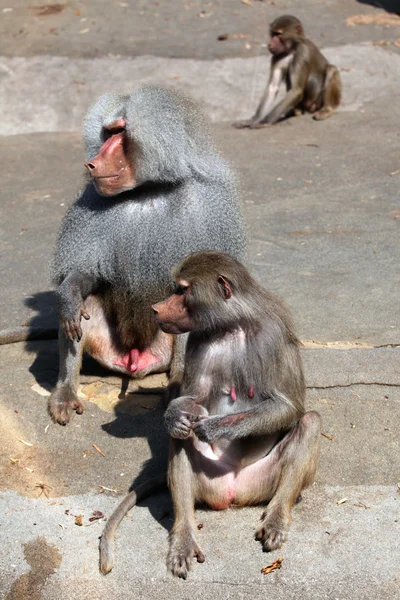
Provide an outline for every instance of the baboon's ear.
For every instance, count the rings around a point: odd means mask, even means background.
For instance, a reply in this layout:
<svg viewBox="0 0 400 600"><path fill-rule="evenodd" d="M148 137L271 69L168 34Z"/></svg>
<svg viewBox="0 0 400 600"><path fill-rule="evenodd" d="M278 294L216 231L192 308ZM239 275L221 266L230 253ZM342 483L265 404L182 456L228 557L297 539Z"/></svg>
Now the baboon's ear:
<svg viewBox="0 0 400 600"><path fill-rule="evenodd" d="M218 282L220 285L222 289L225 300L228 300L232 295L232 290L228 282L223 276L219 275L218 278Z"/></svg>

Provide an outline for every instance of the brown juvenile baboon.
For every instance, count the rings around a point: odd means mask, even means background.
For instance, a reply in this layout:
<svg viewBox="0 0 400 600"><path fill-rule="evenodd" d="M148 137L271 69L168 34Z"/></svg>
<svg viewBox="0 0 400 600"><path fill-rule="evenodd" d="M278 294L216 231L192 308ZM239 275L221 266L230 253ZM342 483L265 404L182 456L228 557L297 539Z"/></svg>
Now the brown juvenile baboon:
<svg viewBox="0 0 400 600"><path fill-rule="evenodd" d="M172 91L149 86L137 90L129 96L110 94L101 97L88 112L84 126L89 182L67 213L63 221L56 249L53 267L53 280L58 286L60 368L57 385L49 401L49 412L54 421L64 425L69 421L72 411L83 413L83 405L76 395L83 350L106 367L132 377L143 378L147 373L169 371L171 398L178 387L182 376L185 338L176 339L158 329L151 306L171 292L170 269L189 252L216 248L241 258L245 244L241 210L234 175L214 147L208 135L207 123L194 102Z"/></svg>
<svg viewBox="0 0 400 600"><path fill-rule="evenodd" d="M270 26L270 40L268 47L272 55L269 82L255 114L251 119L234 123L235 128L260 128L273 124L287 116L291 113L300 114L304 111L313 113L313 119L320 120L330 117L341 102L341 85L340 76L337 68L329 63L312 41L305 38L302 24L295 16L284 15L274 20ZM286 84L287 92L283 99L274 107L275 98L283 80Z"/></svg>
<svg viewBox="0 0 400 600"><path fill-rule="evenodd" d="M305 386L298 340L294 334L291 319L281 300L259 286L243 266L229 255L215 252L196 253L185 259L175 274L176 287L174 295L152 307L162 331L174 334L189 333L181 392L182 396L172 401L165 414L166 427L171 437L168 474L168 483L174 505L175 521L171 532L167 565L174 575L185 579L194 557L201 563L206 559L196 540L195 504L203 503L216 510L225 509L232 505L239 506L268 503L256 536L266 551L278 549L286 537L291 517L291 510L302 490L314 480L319 451L320 418L317 412L304 412ZM124 514L136 503L136 492L131 492L108 521L100 542L100 568L103 573L109 572L113 565L112 545L115 531ZM140 490L140 497L151 490L153 483Z"/></svg>

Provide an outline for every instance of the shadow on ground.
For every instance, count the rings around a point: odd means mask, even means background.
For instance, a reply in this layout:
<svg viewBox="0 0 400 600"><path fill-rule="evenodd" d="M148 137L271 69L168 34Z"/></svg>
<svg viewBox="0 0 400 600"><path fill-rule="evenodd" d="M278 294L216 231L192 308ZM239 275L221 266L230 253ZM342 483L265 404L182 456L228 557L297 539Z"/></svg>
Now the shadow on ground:
<svg viewBox="0 0 400 600"><path fill-rule="evenodd" d="M130 378L119 376L105 369L89 356L85 355L83 359L80 381L83 392L89 396L86 405L87 412L92 401L101 406L101 396L109 411L112 405L114 420L101 424L101 429L110 436L118 439L133 438L146 439L149 447L150 457L144 462L128 490L131 490L154 476L166 471L168 440L163 421L164 406L158 388L149 387L146 393L134 393L130 387L134 382ZM33 339L25 342L25 351L35 355L29 371L41 387L49 392L56 386L58 370L58 351L56 342L41 343ZM54 292L48 291L33 295L26 299L25 304L37 312L28 322L28 330L33 332L56 326L56 301ZM155 519L165 526L165 519L171 512L170 503L166 495L166 502L154 501L154 497L139 503L148 507ZM167 524L173 524L170 519Z"/></svg>
<svg viewBox="0 0 400 600"><path fill-rule="evenodd" d="M391 12L396 14L400 14L400 6L398 0L357 0L362 4L366 4L374 7L383 9L387 11L387 12Z"/></svg>
<svg viewBox="0 0 400 600"><path fill-rule="evenodd" d="M164 426L163 418L164 410L163 403L159 402L158 406L153 411L149 411L144 414L138 414L134 416L127 415L128 406L130 402L129 395L119 401L114 409L115 415L114 421L102 425L103 431L116 438L146 438L151 452L151 457L143 463L140 471L133 481L129 489L131 491L143 483L167 470L167 458L168 436ZM157 501L154 494L140 502L140 506L146 506L156 521L169 531L172 526L172 506L169 496L163 493L161 501L157 493Z"/></svg>

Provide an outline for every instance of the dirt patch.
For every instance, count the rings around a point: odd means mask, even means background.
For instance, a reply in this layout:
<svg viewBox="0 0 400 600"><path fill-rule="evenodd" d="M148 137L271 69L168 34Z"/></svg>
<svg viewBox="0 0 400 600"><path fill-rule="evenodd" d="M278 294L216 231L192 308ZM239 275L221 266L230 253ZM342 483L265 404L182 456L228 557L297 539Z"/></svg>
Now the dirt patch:
<svg viewBox="0 0 400 600"><path fill-rule="evenodd" d="M392 14L378 13L379 14L373 13L372 14L360 15L354 15L346 19L346 25L350 26L363 25L368 25L373 24L386 26L387 25L400 26L400 16Z"/></svg>
<svg viewBox="0 0 400 600"><path fill-rule="evenodd" d="M115 408L118 404L118 411L133 415L142 414L149 410L153 410L158 404L163 391L167 384L167 377L164 373L163 374L151 375L140 381L130 380L126 380L124 386L124 381L119 378L108 378L107 380L83 381L80 390L82 398L94 403L103 410L111 413L115 412Z"/></svg>
<svg viewBox="0 0 400 600"><path fill-rule="evenodd" d="M61 563L62 557L57 547L48 543L44 537L40 537L24 545L24 554L27 562L31 568L29 572L22 575L15 582L4 600L41 600L41 592L48 579L55 571Z"/></svg>
<svg viewBox="0 0 400 600"><path fill-rule="evenodd" d="M41 5L37 6L31 6L30 9L36 12L36 16L48 16L61 13L66 7L66 5L64 4L60 4L56 3L58 4Z"/></svg>
<svg viewBox="0 0 400 600"><path fill-rule="evenodd" d="M60 481L49 477L46 452L42 449L31 443L28 436L17 423L16 416L0 404L0 438L1 442L0 451L0 490L9 489L15 490L27 497L37 497L41 495L53 495L56 488L60 485Z"/></svg>

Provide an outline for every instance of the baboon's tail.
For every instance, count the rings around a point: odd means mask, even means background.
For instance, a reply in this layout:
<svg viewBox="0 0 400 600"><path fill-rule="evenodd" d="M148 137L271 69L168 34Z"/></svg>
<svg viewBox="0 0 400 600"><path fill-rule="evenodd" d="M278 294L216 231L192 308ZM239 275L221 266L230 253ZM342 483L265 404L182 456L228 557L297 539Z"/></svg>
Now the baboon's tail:
<svg viewBox="0 0 400 600"><path fill-rule="evenodd" d="M100 541L100 572L105 575L111 571L114 565L114 540L116 531L122 519L136 503L167 486L167 480L166 473L157 477L148 480L129 493L121 502L108 520L101 536Z"/></svg>
<svg viewBox="0 0 400 600"><path fill-rule="evenodd" d="M14 327L16 328L1 330L0 333L0 345L8 344L25 341L57 339L58 335L58 328L53 328L37 327L33 328L25 327Z"/></svg>

